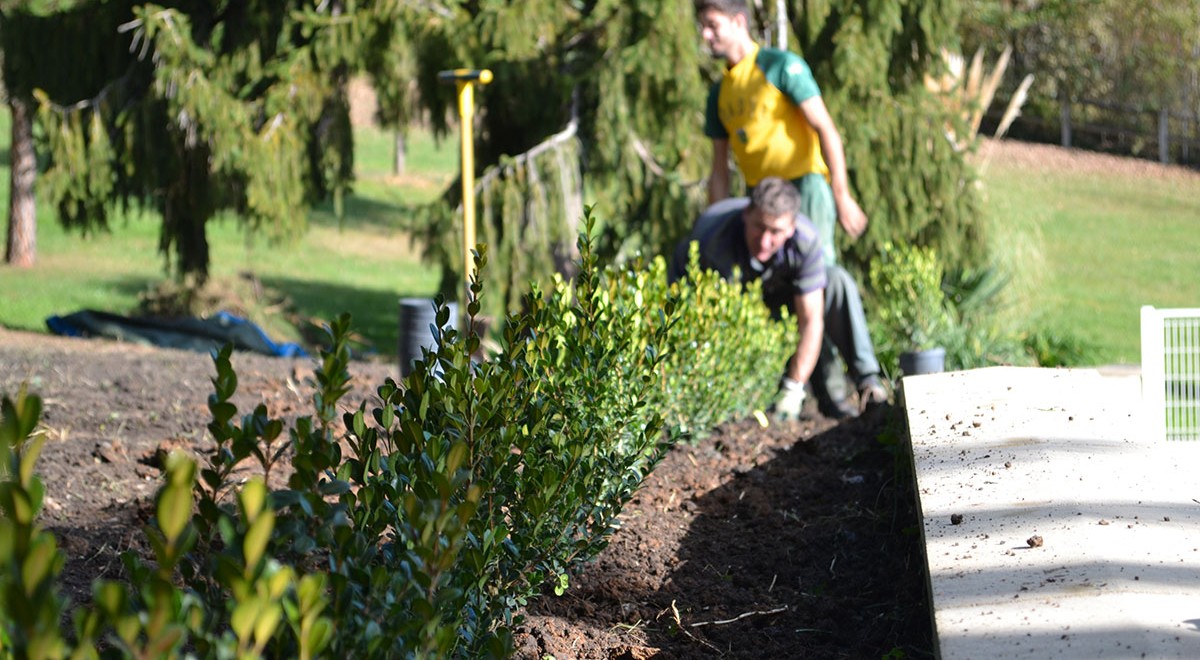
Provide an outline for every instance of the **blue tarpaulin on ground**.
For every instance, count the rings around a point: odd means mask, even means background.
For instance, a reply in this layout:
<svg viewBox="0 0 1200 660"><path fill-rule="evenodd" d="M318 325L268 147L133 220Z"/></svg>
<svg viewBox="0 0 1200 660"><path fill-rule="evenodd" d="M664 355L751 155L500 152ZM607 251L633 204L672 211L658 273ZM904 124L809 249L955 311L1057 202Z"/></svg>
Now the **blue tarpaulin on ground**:
<svg viewBox="0 0 1200 660"><path fill-rule="evenodd" d="M231 342L236 350L242 350L280 357L307 357L306 351L296 343L275 343L254 323L226 312L220 312L205 319L191 318L164 319L148 317L130 317L94 310L84 310L64 316L51 316L45 320L50 331L60 335L83 337L104 337L133 343L208 352Z"/></svg>

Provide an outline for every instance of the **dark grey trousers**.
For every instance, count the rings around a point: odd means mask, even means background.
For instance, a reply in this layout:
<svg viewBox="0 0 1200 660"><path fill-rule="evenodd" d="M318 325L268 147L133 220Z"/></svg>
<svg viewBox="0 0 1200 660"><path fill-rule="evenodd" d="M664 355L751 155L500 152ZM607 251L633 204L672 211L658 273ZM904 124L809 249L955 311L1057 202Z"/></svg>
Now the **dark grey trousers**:
<svg viewBox="0 0 1200 660"><path fill-rule="evenodd" d="M869 333L861 298L857 285L845 269L835 265L827 268L827 285L825 289L825 333L821 351L810 382L818 401L837 402L847 398L846 381L838 355L845 363L847 372L856 385L868 376L880 374L880 368Z"/></svg>

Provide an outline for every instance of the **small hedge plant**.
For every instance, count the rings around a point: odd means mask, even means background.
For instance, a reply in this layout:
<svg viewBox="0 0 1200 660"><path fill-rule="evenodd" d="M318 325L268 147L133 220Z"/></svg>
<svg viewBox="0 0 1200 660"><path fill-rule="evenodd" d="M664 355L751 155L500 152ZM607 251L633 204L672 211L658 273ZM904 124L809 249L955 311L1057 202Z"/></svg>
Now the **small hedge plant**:
<svg viewBox="0 0 1200 660"><path fill-rule="evenodd" d="M573 286L559 280L548 296L534 288L506 323L501 353L484 362L472 361L481 339L450 329L438 332L438 343L400 384L389 379L377 389L377 404L347 410L341 401L349 390L349 317L334 322L315 377L314 414L286 426L262 405L242 417L231 400L238 387L229 347L216 353L208 430L216 444L202 466L181 454L169 457L148 535L154 561L124 555L130 585L97 581L93 607L75 612L76 633L70 642L57 629L65 605L53 587L63 560L52 536L35 526L44 488L32 471L41 440L36 430L41 401L23 392L15 402L4 400L0 535L0 657L49 657L115 655L155 657L503 657L512 654L512 631L522 607L548 584L561 594L573 569L596 556L619 525L618 515L673 440L761 405L790 350L787 325L770 322L754 288L744 291L694 267L687 284L667 286L663 261L601 270L592 253L590 213L580 245L580 274ZM262 474L241 484L232 471L250 461ZM480 311L481 287L477 279L467 311L472 320ZM437 324L445 326L450 311L439 304ZM290 474L282 487L282 462L290 460Z"/></svg>
<svg viewBox="0 0 1200 660"><path fill-rule="evenodd" d="M879 362L888 372L898 367L900 353L940 347L946 351L945 361L947 370L969 369L1002 364L1030 364L1035 361L1023 344L1020 335L1002 323L1000 316L1001 295L1007 282L1001 272L994 268L946 273L936 251L916 246L886 243L870 264L868 277L870 300L868 318Z"/></svg>
<svg viewBox="0 0 1200 660"><path fill-rule="evenodd" d="M664 365L657 400L671 428L695 442L705 437L710 429L725 421L747 417L756 410L765 410L775 392L788 360L796 349L798 336L794 318L773 319L761 299L761 287L758 281L743 283L723 280L717 273L699 267L697 246L692 244L686 278L666 288L665 263L661 258L654 260L638 283L644 297L655 305L674 296L677 300L677 321L671 332L672 350Z"/></svg>

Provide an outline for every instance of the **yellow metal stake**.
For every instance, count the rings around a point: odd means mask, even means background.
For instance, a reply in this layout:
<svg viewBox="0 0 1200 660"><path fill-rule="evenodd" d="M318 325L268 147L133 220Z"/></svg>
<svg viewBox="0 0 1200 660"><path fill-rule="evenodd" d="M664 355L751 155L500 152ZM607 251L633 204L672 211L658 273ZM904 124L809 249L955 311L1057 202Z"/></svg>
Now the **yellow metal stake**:
<svg viewBox="0 0 1200 660"><path fill-rule="evenodd" d="M493 76L489 69L456 69L438 72L439 80L446 83L453 82L457 85L458 108L461 126L461 170L463 217L463 244L465 295L462 313L463 324L462 331L466 335L471 331L466 326L469 315L467 308L472 299L470 283L475 273L472 251L476 243L476 232L474 190L473 121L474 113L474 84L484 85L490 83Z"/></svg>

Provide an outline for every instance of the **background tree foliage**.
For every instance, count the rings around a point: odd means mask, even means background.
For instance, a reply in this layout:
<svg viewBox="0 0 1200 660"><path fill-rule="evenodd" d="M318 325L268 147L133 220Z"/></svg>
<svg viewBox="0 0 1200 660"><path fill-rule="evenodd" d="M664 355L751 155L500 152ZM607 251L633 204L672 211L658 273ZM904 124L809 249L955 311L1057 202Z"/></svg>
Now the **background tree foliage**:
<svg viewBox="0 0 1200 660"><path fill-rule="evenodd" d="M203 225L220 210L232 209L251 228L282 238L302 229L306 204L331 191L337 196L349 183L352 162L344 87L351 72L367 71L380 95L380 118L398 128L424 114L443 135L454 131L455 89L437 82L438 71L466 66L492 68L496 81L478 91L477 161L479 237L491 245L494 313L516 306L527 282L569 268L578 219L586 201L603 220L597 252L608 259L663 253L687 231L703 204L710 145L702 133L704 98L719 66L703 51L689 0L631 3L620 0L421 0L174 3L151 5L124 0L53 5L31 43L81 32L59 53L62 89L36 83L50 158L44 188L66 224L86 229L106 226L106 208L115 201L148 206L163 214L162 249L175 257L176 272L204 278L209 263ZM944 137L945 114L920 84L939 47L956 41L958 1L794 0L788 5L793 47L809 60L845 138L854 186L873 223L867 237L853 245L850 262L863 266L882 240L931 243L952 263L978 258L982 251L970 170ZM459 186L450 185L439 203L422 210L430 259L441 265L447 295L461 288ZM76 71L67 63L82 58L99 60ZM756 10L765 25L774 6Z"/></svg>
<svg viewBox="0 0 1200 660"><path fill-rule="evenodd" d="M970 51L982 46L998 52L1008 43L1015 48L1009 78L1016 80L1031 72L1037 76L1025 113L1057 120L1061 101L1084 99L1139 108L1194 113L1200 98L1200 0L1042 0L1028 3L1014 0L967 0L961 29L965 48Z"/></svg>
<svg viewBox="0 0 1200 660"><path fill-rule="evenodd" d="M253 229L265 229L272 238L283 239L303 228L307 204L329 191L341 191L348 183L352 165L347 105L341 89L346 75L358 65L364 44L374 36L369 14L348 11L343 2L172 2L159 5L120 0L65 3L13 2L4 7L6 83L37 98L49 164L42 179L42 191L65 225L87 231L107 228L109 210L114 203L152 208L163 217L160 247L178 275L205 281L210 260L204 225L220 211L230 210Z"/></svg>
<svg viewBox="0 0 1200 660"><path fill-rule="evenodd" d="M70 67L93 80L107 80L120 76L119 67L114 66L114 51L101 45L106 29L116 29L102 22L80 2L45 0L0 0L0 49L2 53L4 86L12 122L11 140L9 144L11 173L6 261L13 266L33 266L36 255L36 211L34 191L37 167L33 128L36 105L33 96L35 88L49 89L51 94L65 93L62 67ZM65 38L88 53L87 57L73 60L63 56L69 48L48 48L50 38ZM62 22L52 28L54 15L62 16Z"/></svg>
<svg viewBox="0 0 1200 660"><path fill-rule="evenodd" d="M946 127L959 122L923 87L923 75L942 66L939 51L944 47L956 49L960 6L959 0L904 1L864 0L793 0L791 14L797 49L812 67L830 110L844 137L851 180L871 223L868 232L853 244L843 244L848 260L864 272L869 261L887 241L934 246L950 270L986 260L986 242L974 185L975 173L946 135Z"/></svg>
<svg viewBox="0 0 1200 660"><path fill-rule="evenodd" d="M477 136L479 236L492 245L491 291L502 293L495 302L515 306L529 279L542 279L567 267L584 201L594 204L596 216L605 220L598 251L607 258L627 256L639 252L659 254L690 225L703 193L701 178L708 151L700 132L705 87L701 74L706 61L699 52L692 7L688 0L636 3L607 0L584 2L539 1L492 1L460 3L453 12L426 23L417 48L419 98L438 130L454 129L445 121L455 113L453 88L438 84L437 71L465 66L492 69L496 79L477 93L480 117ZM443 265L443 292L453 296L461 276L460 183L448 188L441 203L425 210L429 256ZM375 78L377 88L389 83Z"/></svg>
<svg viewBox="0 0 1200 660"><path fill-rule="evenodd" d="M460 4L427 34L418 61L422 101L438 128L453 111L451 89L436 86L436 71L461 66L493 68L497 80L479 92L480 234L496 247L493 277L507 277L505 302L515 304L528 276L543 277L564 263L562 245L570 245L580 194L606 222L601 240L604 255L621 259L637 252L664 253L689 227L704 203L704 183L711 151L702 133L704 97L720 69L702 49L691 2L682 0L648 3L485 0ZM873 223L868 236L854 245L851 261L863 266L881 242L889 239L935 244L952 264L982 258L982 245L970 170L944 137L945 111L921 88L922 73L932 66L939 46L957 44L958 1L912 2L850 0L792 1L789 6L794 48L809 60L846 140L853 184ZM452 296L461 271L456 223L459 192L455 183L439 205L427 210L430 257L443 264L443 291ZM767 33L773 26L774 3L751 3Z"/></svg>

